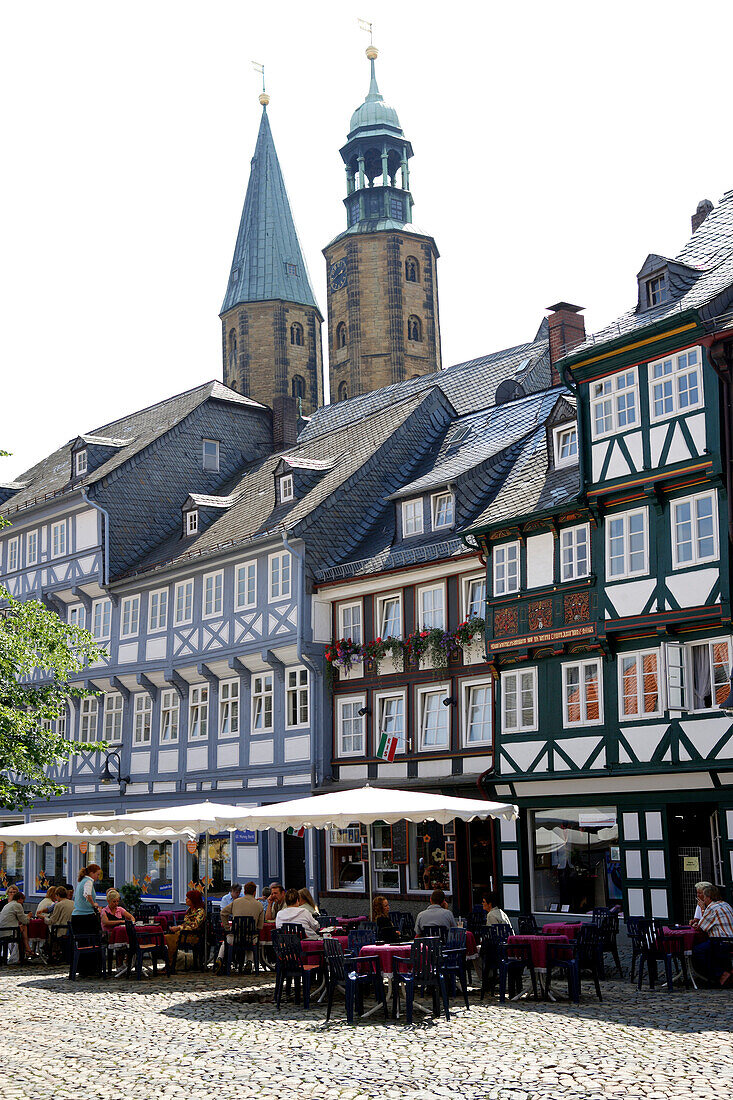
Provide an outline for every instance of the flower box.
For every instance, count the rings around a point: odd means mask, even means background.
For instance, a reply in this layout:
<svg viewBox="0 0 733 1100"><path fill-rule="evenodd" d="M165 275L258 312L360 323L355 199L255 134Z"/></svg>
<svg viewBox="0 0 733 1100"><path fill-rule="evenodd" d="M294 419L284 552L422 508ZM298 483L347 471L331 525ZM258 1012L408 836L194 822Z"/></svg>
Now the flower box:
<svg viewBox="0 0 733 1100"><path fill-rule="evenodd" d="M353 661L350 667L338 665L339 681L350 681L364 677L364 661Z"/></svg>
<svg viewBox="0 0 733 1100"><path fill-rule="evenodd" d="M470 644L462 648L464 665L473 665L481 663L485 663L485 643L482 636L474 637Z"/></svg>
<svg viewBox="0 0 733 1100"><path fill-rule="evenodd" d="M403 659L402 655L396 655L393 653L389 653L377 661L378 673L380 676L397 674L403 671Z"/></svg>

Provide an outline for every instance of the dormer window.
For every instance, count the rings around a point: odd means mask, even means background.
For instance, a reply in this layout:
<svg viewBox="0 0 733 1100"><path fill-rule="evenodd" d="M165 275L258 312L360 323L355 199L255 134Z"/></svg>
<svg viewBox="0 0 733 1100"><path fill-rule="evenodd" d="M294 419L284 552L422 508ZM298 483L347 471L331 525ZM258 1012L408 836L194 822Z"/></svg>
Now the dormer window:
<svg viewBox="0 0 733 1100"><path fill-rule="evenodd" d="M86 475L87 471L87 453L86 449L82 449L75 454L74 459L74 468L75 476L78 477Z"/></svg>
<svg viewBox="0 0 733 1100"><path fill-rule="evenodd" d="M553 431L554 445L554 462L556 469L577 464L578 460L578 448L577 425L573 423L559 426Z"/></svg>
<svg viewBox="0 0 733 1100"><path fill-rule="evenodd" d="M202 443L202 465L204 471L215 472L219 472L219 440L204 439Z"/></svg>
<svg viewBox="0 0 733 1100"><path fill-rule="evenodd" d="M409 537L423 533L423 502L421 497L413 500L403 502L402 507L402 529L403 537Z"/></svg>
<svg viewBox="0 0 733 1100"><path fill-rule="evenodd" d="M432 508L432 525L434 530L445 528L451 528L454 524L454 499L452 493L448 492L443 492L432 496L431 500Z"/></svg>
<svg viewBox="0 0 733 1100"><path fill-rule="evenodd" d="M660 273L647 280L645 287L647 308L653 308L667 302L667 287L666 276L664 273Z"/></svg>
<svg viewBox="0 0 733 1100"><path fill-rule="evenodd" d="M198 533L198 510L192 509L185 513L184 524L184 532L187 537Z"/></svg>
<svg viewBox="0 0 733 1100"><path fill-rule="evenodd" d="M292 474L285 474L279 478L279 496L280 504L294 500L294 483Z"/></svg>

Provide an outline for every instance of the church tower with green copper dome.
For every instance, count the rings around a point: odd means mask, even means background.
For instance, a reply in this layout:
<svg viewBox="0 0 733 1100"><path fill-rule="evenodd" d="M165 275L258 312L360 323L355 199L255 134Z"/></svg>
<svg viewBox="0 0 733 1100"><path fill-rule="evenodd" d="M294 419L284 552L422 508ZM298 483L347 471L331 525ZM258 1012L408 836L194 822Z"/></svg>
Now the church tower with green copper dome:
<svg viewBox="0 0 733 1100"><path fill-rule="evenodd" d="M378 88L375 66L377 49L370 45L366 52L372 71L367 97L352 115L347 141L340 151L346 170L346 229L323 250L327 265L328 293L328 340L330 389L332 402L438 370L441 366L436 262L439 255L434 240L414 225L409 163L413 150L403 131L396 110L385 102Z"/></svg>

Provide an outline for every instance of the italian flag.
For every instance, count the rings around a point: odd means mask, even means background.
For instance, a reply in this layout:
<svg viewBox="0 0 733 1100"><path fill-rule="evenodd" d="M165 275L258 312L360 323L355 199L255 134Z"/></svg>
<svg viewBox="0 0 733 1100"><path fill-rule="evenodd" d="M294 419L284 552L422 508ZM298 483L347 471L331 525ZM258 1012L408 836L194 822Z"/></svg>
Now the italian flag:
<svg viewBox="0 0 733 1100"><path fill-rule="evenodd" d="M392 762L394 759L398 744L398 738L394 735L390 735L383 731L376 754L382 759Z"/></svg>
<svg viewBox="0 0 733 1100"><path fill-rule="evenodd" d="M296 829L293 827L289 827L287 830L287 834L301 838L304 837L305 827L303 827Z"/></svg>

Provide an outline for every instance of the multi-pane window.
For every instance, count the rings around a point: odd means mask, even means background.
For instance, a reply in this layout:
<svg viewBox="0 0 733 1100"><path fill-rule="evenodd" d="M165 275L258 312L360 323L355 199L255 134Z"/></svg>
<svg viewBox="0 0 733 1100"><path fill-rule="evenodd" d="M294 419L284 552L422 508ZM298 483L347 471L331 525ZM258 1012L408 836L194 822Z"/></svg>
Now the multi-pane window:
<svg viewBox="0 0 733 1100"><path fill-rule="evenodd" d="M361 602L350 604L344 604L340 605L338 610L339 618L339 637L348 639L357 644L362 643L362 606Z"/></svg>
<svg viewBox="0 0 733 1100"><path fill-rule="evenodd" d="M377 598L376 604L377 608L377 624L378 636L384 639L390 637L400 637L402 633L402 614L401 599L397 594Z"/></svg>
<svg viewBox="0 0 733 1100"><path fill-rule="evenodd" d="M205 685L199 685L189 688L189 740L205 739L208 734L208 714L209 688Z"/></svg>
<svg viewBox="0 0 733 1100"><path fill-rule="evenodd" d="M308 672L304 667L286 670L286 724L290 727L307 725L309 720L309 705Z"/></svg>
<svg viewBox="0 0 733 1100"><path fill-rule="evenodd" d="M621 703L620 707L621 717L625 719L634 719L660 715L662 708L660 692L659 655L657 650L640 653L621 654L618 661L619 669Z"/></svg>
<svg viewBox="0 0 733 1100"><path fill-rule="evenodd" d="M448 699L448 691L444 688L436 689L418 689L419 749L448 748L450 741L450 708L444 705L444 700Z"/></svg>
<svg viewBox="0 0 733 1100"><path fill-rule="evenodd" d="M37 564L38 559L38 531L29 531L26 536L26 563L28 566Z"/></svg>
<svg viewBox="0 0 733 1100"><path fill-rule="evenodd" d="M692 348L678 354L653 362L649 364L650 414L652 422L675 414L687 412L702 405L703 401L700 348Z"/></svg>
<svg viewBox="0 0 733 1100"><path fill-rule="evenodd" d="M185 535L192 535L198 533L198 511L194 509L185 512Z"/></svg>
<svg viewBox="0 0 733 1100"><path fill-rule="evenodd" d="M222 614L223 601L223 572L220 571L215 573L209 574L204 576L203 584L204 604L203 611L204 617L208 617L217 616Z"/></svg>
<svg viewBox="0 0 733 1100"><path fill-rule="evenodd" d="M453 494L448 492L434 495L431 499L432 509L432 523L434 529L445 528L449 528L453 526L454 522L454 499Z"/></svg>
<svg viewBox="0 0 733 1100"><path fill-rule="evenodd" d="M364 709L365 703L364 696L346 699L339 699L337 705L337 723L339 755L354 755L363 753L365 749L365 717L359 711Z"/></svg>
<svg viewBox="0 0 733 1100"><path fill-rule="evenodd" d="M120 637L123 638L137 636L139 625L140 595L125 597L122 601L120 627Z"/></svg>
<svg viewBox="0 0 733 1100"><path fill-rule="evenodd" d="M81 628L84 628L85 624L85 610L83 605L79 604L69 606L67 613L67 621L69 625Z"/></svg>
<svg viewBox="0 0 733 1100"><path fill-rule="evenodd" d="M292 474L287 474L280 477L279 482L279 499L282 504L294 500L294 482Z"/></svg>
<svg viewBox="0 0 733 1100"><path fill-rule="evenodd" d="M205 438L202 442L202 460L203 470L215 472L219 472L219 441Z"/></svg>
<svg viewBox="0 0 733 1100"><path fill-rule="evenodd" d="M13 572L17 570L19 566L19 538L12 538L8 544L8 572Z"/></svg>
<svg viewBox="0 0 733 1100"><path fill-rule="evenodd" d="M86 474L88 468L86 448L77 452L75 456L75 476L82 476Z"/></svg>
<svg viewBox="0 0 733 1100"><path fill-rule="evenodd" d="M464 618L467 620L475 617L484 618L486 613L486 577L483 573L480 577L469 578L464 581Z"/></svg>
<svg viewBox="0 0 733 1100"><path fill-rule="evenodd" d="M582 726L601 723L602 719L601 665L599 659L564 664L562 668L563 678L564 726Z"/></svg>
<svg viewBox="0 0 733 1100"><path fill-rule="evenodd" d="M152 712L152 699L147 692L134 695L134 746L150 744L151 740Z"/></svg>
<svg viewBox="0 0 733 1100"><path fill-rule="evenodd" d="M273 673L266 673L252 676L252 732L265 732L273 729Z"/></svg>
<svg viewBox="0 0 733 1100"><path fill-rule="evenodd" d="M439 585L418 589L419 617L419 624L421 629L445 629L445 589L443 583Z"/></svg>
<svg viewBox="0 0 733 1100"><path fill-rule="evenodd" d="M672 518L672 546L674 567L678 568L714 560L718 558L716 511L716 495L713 491L681 500L674 501L671 506Z"/></svg>
<svg viewBox="0 0 733 1100"><path fill-rule="evenodd" d="M122 695L115 693L109 693L104 696L104 740L111 743L120 743L122 739L122 728L124 701Z"/></svg>
<svg viewBox="0 0 733 1100"><path fill-rule="evenodd" d="M730 676L731 668L729 643L726 639L692 644L688 647L692 696L687 705L694 711L712 708L719 708L726 699L730 691Z"/></svg>
<svg viewBox="0 0 733 1100"><path fill-rule="evenodd" d="M161 691L161 700L160 737L160 742L170 744L178 741L180 702L178 692L174 689Z"/></svg>
<svg viewBox="0 0 733 1100"><path fill-rule="evenodd" d="M519 541L496 546L493 551L493 587L494 595L498 596L513 593L519 591Z"/></svg>
<svg viewBox="0 0 733 1100"><path fill-rule="evenodd" d="M607 520L606 569L607 578L630 577L645 574L648 570L648 555L647 508L609 516Z"/></svg>
<svg viewBox="0 0 733 1100"><path fill-rule="evenodd" d="M403 537L414 536L423 532L423 502L421 497L413 500L402 502L402 529Z"/></svg>
<svg viewBox="0 0 733 1100"><path fill-rule="evenodd" d="M98 701L96 697L86 697L81 700L79 738L80 742L90 743L98 740Z"/></svg>
<svg viewBox="0 0 733 1100"><path fill-rule="evenodd" d="M175 625L186 624L192 622L193 604L193 587L194 583L192 579L175 584L175 600L174 621Z"/></svg>
<svg viewBox="0 0 733 1100"><path fill-rule="evenodd" d="M536 669L532 668L519 671L503 672L501 676L502 696L502 730L507 733L529 731L537 728L537 708Z"/></svg>
<svg viewBox="0 0 733 1100"><path fill-rule="evenodd" d="M163 630L167 627L168 607L168 589L162 589L150 593L149 597L148 618L148 628L150 632Z"/></svg>
<svg viewBox="0 0 733 1100"><path fill-rule="evenodd" d="M667 301L667 289L665 275L660 275L648 279L646 283L646 288L647 308L653 308Z"/></svg>
<svg viewBox="0 0 733 1100"><path fill-rule="evenodd" d="M67 551L67 525L65 520L52 525L51 532L51 549L52 557L56 558L65 555Z"/></svg>
<svg viewBox="0 0 733 1100"><path fill-rule="evenodd" d="M219 686L219 733L221 737L233 736L239 734L239 680L222 681Z"/></svg>
<svg viewBox="0 0 733 1100"><path fill-rule="evenodd" d="M561 548L561 569L563 581L569 581L587 576L590 571L589 534L589 524L584 524L575 527L563 529L560 534Z"/></svg>
<svg viewBox="0 0 733 1100"><path fill-rule="evenodd" d="M492 688L490 680L480 682L464 684L463 689L464 704L463 725L464 744L468 747L491 742L492 738L492 717L491 713L492 697Z"/></svg>
<svg viewBox="0 0 733 1100"><path fill-rule="evenodd" d="M102 641L109 640L111 629L111 601L105 597L94 601L92 608L92 630L93 636L96 641Z"/></svg>
<svg viewBox="0 0 733 1100"><path fill-rule="evenodd" d="M288 551L270 555L269 562L270 571L269 582L270 601L291 597L291 557Z"/></svg>
<svg viewBox="0 0 733 1100"><path fill-rule="evenodd" d="M238 565L235 570L235 611L255 607L257 600L257 568L256 561L250 561Z"/></svg>
<svg viewBox="0 0 733 1100"><path fill-rule="evenodd" d="M591 384L591 424L593 438L597 439L615 432L624 431L638 423L639 419L639 411L637 372L633 369Z"/></svg>
<svg viewBox="0 0 733 1100"><path fill-rule="evenodd" d="M398 694L380 695L376 699L378 727L375 731L376 748L384 735L397 738L396 754L406 752L405 731L405 697L403 692Z"/></svg>
<svg viewBox="0 0 733 1100"><path fill-rule="evenodd" d="M67 737L67 712L65 706L60 712L55 720L55 732L61 737Z"/></svg>
<svg viewBox="0 0 733 1100"><path fill-rule="evenodd" d="M555 458L555 467L569 466L578 462L578 441L576 424L561 426L555 429L554 434Z"/></svg>

